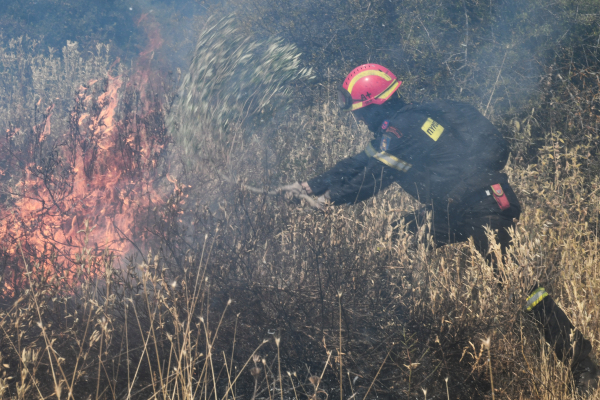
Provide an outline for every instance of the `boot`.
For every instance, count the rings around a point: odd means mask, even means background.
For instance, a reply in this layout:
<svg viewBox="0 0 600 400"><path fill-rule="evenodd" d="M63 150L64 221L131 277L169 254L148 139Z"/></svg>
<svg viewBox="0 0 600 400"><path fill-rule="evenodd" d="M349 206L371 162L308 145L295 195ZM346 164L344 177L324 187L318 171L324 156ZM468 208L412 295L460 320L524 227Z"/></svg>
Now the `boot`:
<svg viewBox="0 0 600 400"><path fill-rule="evenodd" d="M553 349L560 360L571 368L576 387L579 391L587 393L593 391L598 387L600 371L597 362L594 358L590 341L584 338L580 331L576 330L564 312L553 300L543 288L536 288L527 299L526 310L532 314L535 320L539 322L543 329L545 338L548 343Z"/></svg>
<svg viewBox="0 0 600 400"><path fill-rule="evenodd" d="M572 366L572 372L576 389L583 394L590 394L597 390L599 386L599 378L600 372L598 367L598 363L595 357L590 353L579 362Z"/></svg>

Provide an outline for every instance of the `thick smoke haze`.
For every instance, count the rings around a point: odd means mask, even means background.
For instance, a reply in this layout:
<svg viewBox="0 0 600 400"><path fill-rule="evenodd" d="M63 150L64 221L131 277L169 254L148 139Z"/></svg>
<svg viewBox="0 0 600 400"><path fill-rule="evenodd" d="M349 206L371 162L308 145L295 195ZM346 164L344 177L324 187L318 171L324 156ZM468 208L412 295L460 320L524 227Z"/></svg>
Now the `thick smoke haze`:
<svg viewBox="0 0 600 400"><path fill-rule="evenodd" d="M201 7L197 1L153 1L149 0L97 1L90 0L67 2L55 0L26 1L2 0L0 4L0 37L5 41L22 36L27 36L35 40L41 40L42 48L50 47L60 50L69 41L79 43L81 49L92 49L97 42L111 45L111 55L113 59L119 57L121 61L130 64L148 45L148 35L145 30L148 26L148 19L155 22L165 45L161 50L162 61L170 68L183 67L190 62L186 58L193 46L196 34L193 30L195 18L201 16L206 7Z"/></svg>
<svg viewBox="0 0 600 400"><path fill-rule="evenodd" d="M162 44L154 56L154 62L166 70L187 70L198 33L209 15L226 16L233 12L246 28L248 35L260 40L270 37L281 37L285 42L298 46L305 66L317 72L313 85L338 83L353 66L368 62L380 62L395 71L404 81L403 95L411 101L440 97L461 99L478 103L483 109L498 109L499 113L513 112L529 100L554 55L572 45L576 32L586 25L593 10L586 4L567 6L562 3L522 2L514 0L492 1L486 3L459 1L450 2L438 0L403 2L332 1L300 0L289 2L271 2L267 0L202 2L192 0L170 1L136 0L95 2L91 1L64 2L56 0L36 1L1 0L0 5L0 34L4 40L26 35L34 39L42 39L41 46L61 49L68 41L77 41L82 49L89 49L99 42L111 45L111 58L118 58L127 65L148 47L148 25L161 36Z"/></svg>
<svg viewBox="0 0 600 400"><path fill-rule="evenodd" d="M598 352L600 301L598 230L600 223L600 15L595 0L0 0L0 398L114 399L391 399L473 399L508 398L575 400L569 368L558 360L524 310L532 286L540 280ZM447 216L467 204L458 218L442 218L440 233L480 206L497 209L491 197L487 206L480 198L492 182L469 180L480 168L470 162L511 153L503 173L522 206L520 214L505 214L512 241L506 258L492 242L492 264L476 242L436 244L432 218L423 198L413 197L385 172L367 177L362 161L375 166L376 145L388 151L389 138L368 146L374 135L353 113L338 109L336 88L353 68L365 63L381 63L402 81L398 97L386 103L384 112L405 102L431 103L403 110L450 114L431 105L439 98L468 103L490 120L509 144L495 147L474 119L490 124L470 107L457 107L448 123L417 125L454 157L437 157L439 170L385 157L415 181L415 188L446 185L446 172L465 171L447 183L465 191L461 199L448 187ZM335 205L301 190L300 182L311 182L336 165L340 184L361 183L357 195ZM447 137L468 130L487 151L455 157L465 146L438 140L445 124ZM389 117L373 126L411 140ZM410 162L431 147L411 146Z"/></svg>

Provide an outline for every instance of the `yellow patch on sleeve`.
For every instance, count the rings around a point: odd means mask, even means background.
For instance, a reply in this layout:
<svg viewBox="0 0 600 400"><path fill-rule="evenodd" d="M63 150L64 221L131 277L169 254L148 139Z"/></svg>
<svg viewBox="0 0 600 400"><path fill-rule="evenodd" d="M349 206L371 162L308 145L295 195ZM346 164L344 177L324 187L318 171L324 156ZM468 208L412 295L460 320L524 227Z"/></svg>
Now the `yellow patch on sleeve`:
<svg viewBox="0 0 600 400"><path fill-rule="evenodd" d="M431 118L428 118L421 128L425 133L435 141L437 141L443 132L445 128Z"/></svg>

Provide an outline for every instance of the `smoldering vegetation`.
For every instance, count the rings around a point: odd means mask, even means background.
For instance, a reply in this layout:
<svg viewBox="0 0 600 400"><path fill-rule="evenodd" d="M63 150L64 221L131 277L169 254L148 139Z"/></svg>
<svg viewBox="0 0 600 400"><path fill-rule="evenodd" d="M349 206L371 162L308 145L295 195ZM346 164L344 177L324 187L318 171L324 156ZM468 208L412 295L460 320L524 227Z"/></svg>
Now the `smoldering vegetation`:
<svg viewBox="0 0 600 400"><path fill-rule="evenodd" d="M255 0L215 5L198 22L198 42L188 70L147 85L148 71L114 67L101 46L92 58L73 46L52 57L24 41L6 43L1 52L0 110L3 126L1 177L3 203L0 223L2 306L0 314L0 398L192 399L487 398L575 399L568 370L545 344L539 330L521 309L531 283L540 279L582 332L596 344L599 333L598 219L600 211L598 172L598 17L594 2L444 2L431 0L391 3L298 1L289 4ZM435 249L428 244L424 225L415 236L402 231L395 242L389 224L419 206L396 186L363 203L315 211L302 201L273 193L278 185L305 179L362 150L371 133L334 107L335 86L351 68L368 60L383 63L403 78L402 95L414 102L442 97L472 102L500 128L513 146L506 172L525 207L509 254L496 274L469 242Z"/></svg>

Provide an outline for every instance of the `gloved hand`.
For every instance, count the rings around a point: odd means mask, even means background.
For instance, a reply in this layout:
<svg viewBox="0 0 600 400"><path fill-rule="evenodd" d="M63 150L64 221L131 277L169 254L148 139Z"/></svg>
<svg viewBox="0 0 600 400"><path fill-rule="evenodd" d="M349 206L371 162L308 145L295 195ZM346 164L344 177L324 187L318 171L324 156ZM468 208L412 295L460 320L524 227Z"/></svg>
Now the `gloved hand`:
<svg viewBox="0 0 600 400"><path fill-rule="evenodd" d="M296 182L296 183L279 187L277 191L285 192L286 198L295 197L302 198L308 202L312 207L317 209L321 209L330 201L329 191L315 199L311 198L312 191L309 186L307 182L300 183Z"/></svg>
<svg viewBox="0 0 600 400"><path fill-rule="evenodd" d="M322 195L313 200L315 201L311 205L315 208L320 209L324 208L325 205L329 203L330 199L329 190Z"/></svg>
<svg viewBox="0 0 600 400"><path fill-rule="evenodd" d="M311 203L311 206L315 208L320 210L324 208L327 202L323 195L322 195L313 200L313 203Z"/></svg>

